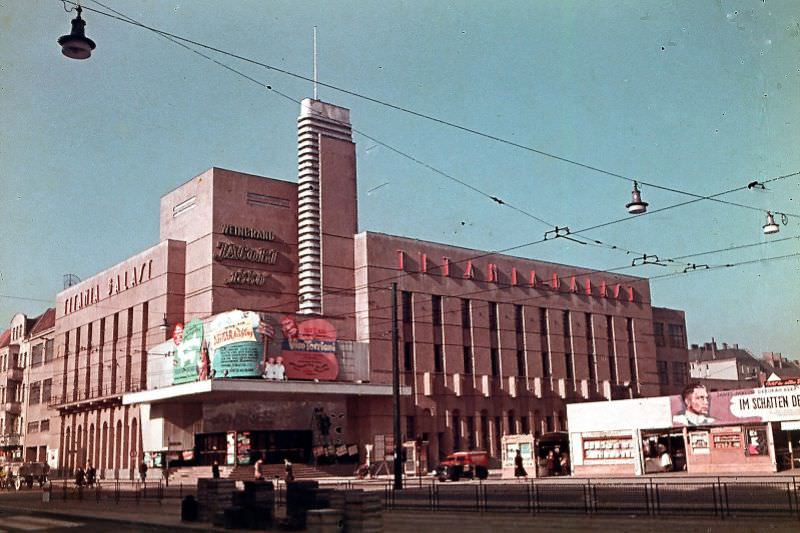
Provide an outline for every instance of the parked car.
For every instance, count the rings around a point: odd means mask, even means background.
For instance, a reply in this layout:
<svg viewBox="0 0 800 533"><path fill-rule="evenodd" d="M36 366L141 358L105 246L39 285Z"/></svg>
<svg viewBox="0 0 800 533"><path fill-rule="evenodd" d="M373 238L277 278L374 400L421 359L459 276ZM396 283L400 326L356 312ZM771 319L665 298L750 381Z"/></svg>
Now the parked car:
<svg viewBox="0 0 800 533"><path fill-rule="evenodd" d="M460 451L449 455L436 467L435 472L436 477L441 481L458 481L462 478L472 479L475 478L483 480L488 478L488 470L489 454L485 451Z"/></svg>

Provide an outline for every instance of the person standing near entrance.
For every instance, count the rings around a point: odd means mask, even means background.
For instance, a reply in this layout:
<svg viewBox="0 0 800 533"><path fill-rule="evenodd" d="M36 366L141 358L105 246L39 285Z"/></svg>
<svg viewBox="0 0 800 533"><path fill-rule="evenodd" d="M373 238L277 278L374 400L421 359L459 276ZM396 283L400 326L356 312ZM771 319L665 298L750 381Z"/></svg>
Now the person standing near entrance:
<svg viewBox="0 0 800 533"><path fill-rule="evenodd" d="M260 456L256 462L255 461L254 468L254 478L255 480L260 481L264 479L263 474L261 470L263 462Z"/></svg>
<svg viewBox="0 0 800 533"><path fill-rule="evenodd" d="M220 470L218 461L215 460L212 465L212 478L217 479L221 478L220 477Z"/></svg>
<svg viewBox="0 0 800 533"><path fill-rule="evenodd" d="M517 479L522 478L526 478L528 474L527 473L524 467L523 459L519 447L516 451L516 455L514 459L514 466L515 464L514 474Z"/></svg>
<svg viewBox="0 0 800 533"><path fill-rule="evenodd" d="M288 459L284 459L285 467L285 483L294 482L293 465Z"/></svg>

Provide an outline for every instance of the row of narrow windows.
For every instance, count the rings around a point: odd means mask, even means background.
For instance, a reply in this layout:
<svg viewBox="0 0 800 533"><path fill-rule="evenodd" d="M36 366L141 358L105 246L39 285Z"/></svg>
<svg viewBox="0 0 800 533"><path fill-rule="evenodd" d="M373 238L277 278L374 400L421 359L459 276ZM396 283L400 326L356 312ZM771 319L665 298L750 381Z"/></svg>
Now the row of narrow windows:
<svg viewBox="0 0 800 533"><path fill-rule="evenodd" d="M524 377L528 375L526 360L527 351L534 348L526 345L526 313L538 312L539 334L539 350L543 377L551 377L553 372L551 345L557 342L563 343L561 352L564 358L565 378L575 380L575 359L573 323L575 312L568 310L556 310L544 308L532 308L517 304L513 304L513 330L516 337L511 346L502 347L515 350L515 372L502 372L500 358L500 310L498 302L488 302L489 355L491 376L497 377L503 374ZM595 328L601 324L605 326L606 350L610 381L618 383L618 366L627 360L628 372L632 382L638 382L634 320L630 317L619 317L584 313L583 322L589 380L596 381L599 362L596 347ZM401 331L403 342L403 367L406 372L414 371L415 325L429 318L432 326L433 360L434 372L440 373L445 371L444 345L444 320L443 297L439 295L426 295L403 290L401 294ZM473 344L473 323L472 300L460 298L461 346L464 374L471 375L475 372L475 358ZM431 297L431 317L414 316L414 299ZM620 352L615 332L615 320L625 320L626 345L625 353ZM561 339L553 338L550 325L560 316L562 327Z"/></svg>
<svg viewBox="0 0 800 533"><path fill-rule="evenodd" d="M145 354L146 336L142 333L134 334L134 322L135 308L132 307L65 333L62 342L58 347L59 355L63 360L61 367L61 400L67 402L105 396L135 389L144 385L145 375L145 365L141 365L140 375L133 375L132 361L134 352ZM146 332L148 328L149 303L145 302L141 305L140 332Z"/></svg>

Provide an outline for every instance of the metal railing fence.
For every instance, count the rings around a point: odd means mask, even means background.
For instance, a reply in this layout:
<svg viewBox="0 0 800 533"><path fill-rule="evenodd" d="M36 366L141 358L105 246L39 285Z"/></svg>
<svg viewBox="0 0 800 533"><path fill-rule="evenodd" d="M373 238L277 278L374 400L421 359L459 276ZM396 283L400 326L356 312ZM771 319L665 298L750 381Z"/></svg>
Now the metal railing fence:
<svg viewBox="0 0 800 533"><path fill-rule="evenodd" d="M384 505L387 509L410 510L521 513L537 514L542 513L601 515L640 515L659 516L682 515L716 517L722 519L745 516L779 516L800 518L800 483L794 477L770 481L733 481L720 479L668 481L650 480L632 483L608 481L575 480L553 483L536 481L501 483L441 483L433 482L420 486L409 483L401 490L394 490L391 483L384 483L382 492Z"/></svg>

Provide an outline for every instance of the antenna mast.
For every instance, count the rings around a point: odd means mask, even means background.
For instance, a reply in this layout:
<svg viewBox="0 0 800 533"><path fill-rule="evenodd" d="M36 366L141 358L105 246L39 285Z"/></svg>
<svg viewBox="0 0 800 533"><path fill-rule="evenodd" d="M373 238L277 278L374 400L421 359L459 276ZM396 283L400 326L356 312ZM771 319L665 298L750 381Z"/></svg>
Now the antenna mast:
<svg viewBox="0 0 800 533"><path fill-rule="evenodd" d="M318 99L317 68L317 27L316 24L313 28L313 99L316 100Z"/></svg>

